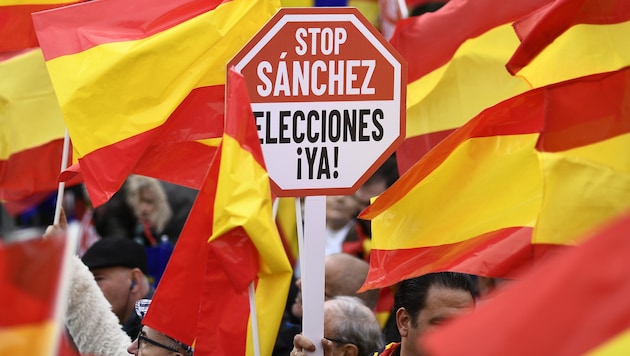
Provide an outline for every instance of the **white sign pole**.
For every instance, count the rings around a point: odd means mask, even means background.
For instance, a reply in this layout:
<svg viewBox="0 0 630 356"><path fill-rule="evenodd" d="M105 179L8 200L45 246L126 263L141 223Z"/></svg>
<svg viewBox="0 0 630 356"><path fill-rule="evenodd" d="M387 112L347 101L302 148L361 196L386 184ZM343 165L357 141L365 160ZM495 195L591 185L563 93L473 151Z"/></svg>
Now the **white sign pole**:
<svg viewBox="0 0 630 356"><path fill-rule="evenodd" d="M301 272L302 280L303 322L303 334L316 345L317 349L312 355L323 356L323 352L321 344L321 340L324 336L323 329L324 320L323 315L325 290L324 289L325 230L325 218L326 200L325 196L310 196L305 198L305 207L304 228L305 234L304 241L305 251L300 251L300 259L303 259L302 265L303 269Z"/></svg>

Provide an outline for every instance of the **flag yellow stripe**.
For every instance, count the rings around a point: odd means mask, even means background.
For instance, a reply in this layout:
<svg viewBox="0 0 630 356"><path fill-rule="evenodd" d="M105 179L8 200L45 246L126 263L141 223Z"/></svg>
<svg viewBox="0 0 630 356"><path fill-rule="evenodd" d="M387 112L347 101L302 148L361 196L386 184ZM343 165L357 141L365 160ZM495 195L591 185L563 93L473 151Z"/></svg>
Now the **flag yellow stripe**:
<svg viewBox="0 0 630 356"><path fill-rule="evenodd" d="M65 115L76 152L83 156L97 149L131 137L161 125L193 88L223 84L225 80L225 65L232 57L256 32L272 14L265 2L253 2L246 0L235 0L221 5L215 9L150 37L141 40L103 44L73 55L59 57L47 62L61 107Z"/></svg>
<svg viewBox="0 0 630 356"><path fill-rule="evenodd" d="M532 88L522 78L514 77L506 70L505 65L519 45L519 41L510 23L493 29L476 38L470 39L462 44L450 62L417 80L407 85L407 138L429 133L457 128L486 108L494 105L506 99L524 92Z"/></svg>
<svg viewBox="0 0 630 356"><path fill-rule="evenodd" d="M597 164L604 165L612 169L630 174L630 133L615 136L615 137L592 144L582 146L561 152L563 155L576 157L591 161Z"/></svg>
<svg viewBox="0 0 630 356"><path fill-rule="evenodd" d="M630 142L630 134L625 134L608 140L559 153L539 153L544 176L543 197L541 215L533 234L533 243L570 244L578 243L577 239L630 208Z"/></svg>
<svg viewBox="0 0 630 356"><path fill-rule="evenodd" d="M630 348L630 328L609 339L605 342L594 349L590 351L585 354L587 356L612 356L623 355L627 353Z"/></svg>
<svg viewBox="0 0 630 356"><path fill-rule="evenodd" d="M0 159L6 159L13 154L28 149L33 148L64 137L65 128L62 114L51 84L41 50L36 49L4 61L0 62L0 120L2 124L0 132Z"/></svg>
<svg viewBox="0 0 630 356"><path fill-rule="evenodd" d="M471 138L456 148L446 161L413 188L407 195L372 220L372 248L384 250L435 246L463 241L488 232L510 227L526 226L533 227L540 208L542 186L540 169L534 147L539 134L518 135Z"/></svg>
<svg viewBox="0 0 630 356"><path fill-rule="evenodd" d="M617 24L601 25L580 24L572 27L563 34L554 40L552 44L546 48L528 65L518 72L518 76L525 78L534 87L539 87L593 74L614 71L624 67L630 65L630 21Z"/></svg>
<svg viewBox="0 0 630 356"><path fill-rule="evenodd" d="M3 326L0 330L0 355L48 355L53 354L51 348L53 345L53 339L56 327L53 322L42 322L44 323L18 325L9 327Z"/></svg>
<svg viewBox="0 0 630 356"><path fill-rule="evenodd" d="M277 271L272 274L264 275L260 275L256 289L255 299L257 308L257 315L260 327L262 321L264 321L264 325L272 326L280 326L285 302L278 297L288 295L292 272L285 257L286 265L284 272ZM278 331L278 329L270 327L264 328L259 328L260 351L262 355L271 355L273 350ZM247 351L247 355L254 355L254 347L252 333L251 316L248 324ZM282 246L280 246L280 250L276 250L276 254L282 254Z"/></svg>

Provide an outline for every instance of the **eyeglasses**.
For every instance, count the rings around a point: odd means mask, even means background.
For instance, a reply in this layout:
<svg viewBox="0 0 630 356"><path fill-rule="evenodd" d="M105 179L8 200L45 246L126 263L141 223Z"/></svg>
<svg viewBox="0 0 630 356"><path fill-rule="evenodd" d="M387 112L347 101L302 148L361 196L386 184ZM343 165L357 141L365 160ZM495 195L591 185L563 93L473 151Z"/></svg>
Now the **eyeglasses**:
<svg viewBox="0 0 630 356"><path fill-rule="evenodd" d="M138 344L138 348L140 348L140 342L141 340L155 346L168 350L172 352L178 353L182 352L179 350L149 338L141 333L144 331L141 329L137 336ZM171 338L170 339L178 345L188 354L192 354L192 347L185 345Z"/></svg>
<svg viewBox="0 0 630 356"><path fill-rule="evenodd" d="M332 338L326 337L323 338L327 340L328 340L334 343L342 345L349 344L354 344L354 343L341 339Z"/></svg>
<svg viewBox="0 0 630 356"><path fill-rule="evenodd" d="M163 344L159 342L142 335L142 330L141 330L137 337L138 343L138 348L140 348L140 341L146 342L150 344L176 353L180 352L180 350L178 350L169 346Z"/></svg>

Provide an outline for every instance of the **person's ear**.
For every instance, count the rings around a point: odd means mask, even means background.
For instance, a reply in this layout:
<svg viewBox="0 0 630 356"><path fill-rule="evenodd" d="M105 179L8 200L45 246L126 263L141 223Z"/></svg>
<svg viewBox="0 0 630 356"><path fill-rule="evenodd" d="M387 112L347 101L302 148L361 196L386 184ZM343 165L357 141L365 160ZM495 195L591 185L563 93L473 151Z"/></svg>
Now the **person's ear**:
<svg viewBox="0 0 630 356"><path fill-rule="evenodd" d="M402 337L407 337L408 335L409 330L411 321L411 316L406 310L403 306L396 311L396 322L399 333Z"/></svg>
<svg viewBox="0 0 630 356"><path fill-rule="evenodd" d="M130 277L131 281L130 286L130 291L132 291L133 292L135 287L139 285L141 280L142 280L143 274L141 270L137 268L133 268L135 269L132 269Z"/></svg>
<svg viewBox="0 0 630 356"><path fill-rule="evenodd" d="M357 356L359 355L359 351L357 346L353 344L345 344L342 349L343 351L343 355L350 356Z"/></svg>

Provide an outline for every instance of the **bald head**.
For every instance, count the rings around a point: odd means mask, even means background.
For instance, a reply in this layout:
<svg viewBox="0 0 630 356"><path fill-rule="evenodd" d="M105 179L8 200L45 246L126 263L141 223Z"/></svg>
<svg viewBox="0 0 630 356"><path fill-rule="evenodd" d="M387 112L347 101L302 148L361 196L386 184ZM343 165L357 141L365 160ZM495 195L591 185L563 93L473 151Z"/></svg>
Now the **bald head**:
<svg viewBox="0 0 630 356"><path fill-rule="evenodd" d="M328 255L325 260L325 292L327 298L338 296L355 296L359 298L371 309L375 307L378 296L378 290L373 290L357 294L357 290L362 286L366 279L369 267L368 263L354 256L342 253Z"/></svg>

